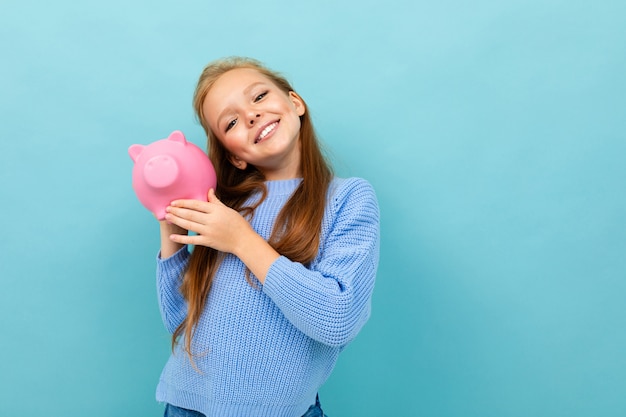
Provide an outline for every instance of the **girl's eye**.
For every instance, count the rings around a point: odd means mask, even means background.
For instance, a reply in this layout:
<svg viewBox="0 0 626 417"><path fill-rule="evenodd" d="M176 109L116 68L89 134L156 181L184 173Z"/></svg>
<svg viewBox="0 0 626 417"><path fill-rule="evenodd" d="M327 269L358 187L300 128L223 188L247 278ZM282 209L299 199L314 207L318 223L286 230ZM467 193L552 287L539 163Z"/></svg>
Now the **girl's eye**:
<svg viewBox="0 0 626 417"><path fill-rule="evenodd" d="M228 123L225 129L225 132L227 132L235 126L237 119L234 119Z"/></svg>
<svg viewBox="0 0 626 417"><path fill-rule="evenodd" d="M262 93L257 96L256 97L254 101L255 102L257 102L264 98L268 93L267 91Z"/></svg>

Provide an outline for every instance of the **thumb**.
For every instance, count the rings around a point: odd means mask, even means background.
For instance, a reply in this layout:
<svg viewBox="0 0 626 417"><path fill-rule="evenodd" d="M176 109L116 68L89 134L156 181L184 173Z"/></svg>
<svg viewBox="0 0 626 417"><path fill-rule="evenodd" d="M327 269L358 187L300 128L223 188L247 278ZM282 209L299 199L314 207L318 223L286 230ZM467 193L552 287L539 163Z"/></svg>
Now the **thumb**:
<svg viewBox="0 0 626 417"><path fill-rule="evenodd" d="M213 203L223 205L223 203L219 200L215 194L215 191L212 187L208 192L208 197L207 201L210 203Z"/></svg>

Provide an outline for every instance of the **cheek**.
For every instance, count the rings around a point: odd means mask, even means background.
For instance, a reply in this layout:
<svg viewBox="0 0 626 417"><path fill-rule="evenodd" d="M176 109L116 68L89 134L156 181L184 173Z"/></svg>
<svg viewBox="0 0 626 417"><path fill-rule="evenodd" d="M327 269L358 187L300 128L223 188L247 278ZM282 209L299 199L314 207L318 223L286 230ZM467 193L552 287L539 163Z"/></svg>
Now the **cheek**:
<svg viewBox="0 0 626 417"><path fill-rule="evenodd" d="M294 121L294 124L298 130L300 130L302 121L302 115L298 114L299 113L294 113L293 117Z"/></svg>
<svg viewBox="0 0 626 417"><path fill-rule="evenodd" d="M242 148L246 141L246 138L236 132L233 132L226 136L228 137L217 138L226 150L232 153L237 153L238 150L242 149Z"/></svg>

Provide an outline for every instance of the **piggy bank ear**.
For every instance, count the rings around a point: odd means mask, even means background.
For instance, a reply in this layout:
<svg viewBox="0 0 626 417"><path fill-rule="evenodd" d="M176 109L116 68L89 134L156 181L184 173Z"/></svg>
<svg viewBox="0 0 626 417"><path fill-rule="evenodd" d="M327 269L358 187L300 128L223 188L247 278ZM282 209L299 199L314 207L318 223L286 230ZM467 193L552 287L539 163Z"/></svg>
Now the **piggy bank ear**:
<svg viewBox="0 0 626 417"><path fill-rule="evenodd" d="M137 159L142 152L145 146L137 144L134 144L129 147L128 152L131 158L135 163Z"/></svg>
<svg viewBox="0 0 626 417"><path fill-rule="evenodd" d="M168 140L169 140L186 144L186 140L184 134L180 131L174 131L169 135Z"/></svg>

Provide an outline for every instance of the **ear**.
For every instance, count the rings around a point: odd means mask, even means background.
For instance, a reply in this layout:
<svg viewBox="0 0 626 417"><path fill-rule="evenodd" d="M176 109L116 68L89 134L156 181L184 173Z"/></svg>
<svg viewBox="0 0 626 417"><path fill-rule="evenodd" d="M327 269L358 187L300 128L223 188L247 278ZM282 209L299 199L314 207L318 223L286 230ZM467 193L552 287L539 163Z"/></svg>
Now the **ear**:
<svg viewBox="0 0 626 417"><path fill-rule="evenodd" d="M247 167L247 162L232 154L229 154L228 157L229 160L233 166L241 170L245 170Z"/></svg>
<svg viewBox="0 0 626 417"><path fill-rule="evenodd" d="M169 135L168 140L169 140L186 144L186 140L184 134L180 131L174 131Z"/></svg>
<svg viewBox="0 0 626 417"><path fill-rule="evenodd" d="M293 105L295 106L298 116L301 116L305 114L306 108L305 104L301 97L295 92L290 90L289 94L289 98L291 99Z"/></svg>
<svg viewBox="0 0 626 417"><path fill-rule="evenodd" d="M144 146L139 144L134 144L129 147L128 152L131 158L135 163L137 159L142 152L144 148Z"/></svg>

